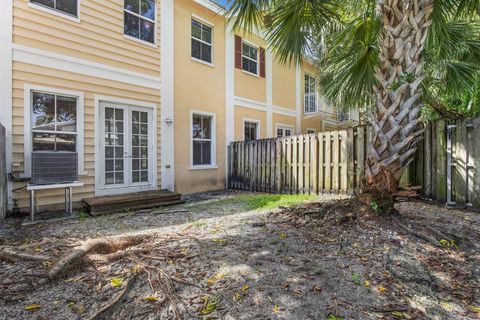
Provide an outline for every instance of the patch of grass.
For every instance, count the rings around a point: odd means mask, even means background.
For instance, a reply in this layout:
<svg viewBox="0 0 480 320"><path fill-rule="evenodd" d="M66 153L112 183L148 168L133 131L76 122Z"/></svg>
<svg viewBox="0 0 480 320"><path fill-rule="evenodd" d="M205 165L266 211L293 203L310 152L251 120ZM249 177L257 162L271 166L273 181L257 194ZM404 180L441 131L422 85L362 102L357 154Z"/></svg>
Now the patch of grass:
<svg viewBox="0 0 480 320"><path fill-rule="evenodd" d="M306 195L295 195L273 194L262 194L260 195L246 195L235 197L233 201L245 204L246 208L249 210L271 210L283 206L287 207L309 201L313 201L317 198L316 196Z"/></svg>

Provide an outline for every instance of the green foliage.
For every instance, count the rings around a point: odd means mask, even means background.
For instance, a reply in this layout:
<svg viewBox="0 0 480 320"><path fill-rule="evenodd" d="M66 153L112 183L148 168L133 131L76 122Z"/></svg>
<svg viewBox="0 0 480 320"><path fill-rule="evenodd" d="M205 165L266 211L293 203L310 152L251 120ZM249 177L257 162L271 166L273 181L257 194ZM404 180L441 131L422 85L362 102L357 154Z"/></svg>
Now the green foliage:
<svg viewBox="0 0 480 320"><path fill-rule="evenodd" d="M449 241L450 240L443 239L439 241L439 242L442 247L449 248L449 249L452 248L458 248L458 247L453 239Z"/></svg>
<svg viewBox="0 0 480 320"><path fill-rule="evenodd" d="M290 206L302 203L308 201L312 201L316 199L316 196L304 195L296 195L274 194L247 195L236 197L235 200L236 202L240 202L245 204L248 210L271 210L277 208L281 206Z"/></svg>
<svg viewBox="0 0 480 320"><path fill-rule="evenodd" d="M356 273L352 273L352 279L355 285L360 286L362 282L362 276L360 274Z"/></svg>
<svg viewBox="0 0 480 320"><path fill-rule="evenodd" d="M89 218L90 218L90 215L85 211L80 211L79 214L79 219L80 221L84 221Z"/></svg>
<svg viewBox="0 0 480 320"><path fill-rule="evenodd" d="M286 64L301 62L306 56L317 65L320 92L324 99L341 109L361 107L370 107L374 104L372 94L376 81L375 73L379 65L380 41L383 26L377 8L378 1L364 0L340 1L336 0L316 1L292 0L232 0L232 5L227 14L235 28L243 28L250 31L256 26L266 34L268 43L279 61ZM423 118L428 119L446 115L442 110L452 110L461 115L472 116L480 114L480 79L480 30L479 26L480 0L435 0L433 4L431 23L425 44L423 56L425 61L424 75L405 74L389 90L396 90L403 82L413 82L423 75L424 79L422 84L426 105L422 114Z"/></svg>
<svg viewBox="0 0 480 320"><path fill-rule="evenodd" d="M327 318L326 320L343 320L346 318L342 317L341 317L330 314Z"/></svg>
<svg viewBox="0 0 480 320"><path fill-rule="evenodd" d="M373 201L370 204L370 208L374 213L378 213L380 212L380 208L377 202Z"/></svg>

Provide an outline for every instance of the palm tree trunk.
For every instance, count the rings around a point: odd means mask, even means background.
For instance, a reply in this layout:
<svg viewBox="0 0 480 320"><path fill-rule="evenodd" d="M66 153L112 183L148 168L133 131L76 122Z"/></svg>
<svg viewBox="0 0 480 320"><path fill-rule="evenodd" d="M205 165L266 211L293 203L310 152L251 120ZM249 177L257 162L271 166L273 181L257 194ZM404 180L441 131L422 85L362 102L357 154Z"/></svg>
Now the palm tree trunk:
<svg viewBox="0 0 480 320"><path fill-rule="evenodd" d="M420 85L423 79L423 60L422 55L429 25L431 24L430 17L433 7L432 0L383 0L379 5L379 9L382 15L382 35L380 45L380 66L376 73L378 84L374 89L376 102L376 112L370 117L373 134L373 139L369 141L366 173L368 189L393 194L398 188L398 183L404 170L413 160L414 155L417 149L416 145L423 137L423 131L420 127L419 111L422 105Z"/></svg>

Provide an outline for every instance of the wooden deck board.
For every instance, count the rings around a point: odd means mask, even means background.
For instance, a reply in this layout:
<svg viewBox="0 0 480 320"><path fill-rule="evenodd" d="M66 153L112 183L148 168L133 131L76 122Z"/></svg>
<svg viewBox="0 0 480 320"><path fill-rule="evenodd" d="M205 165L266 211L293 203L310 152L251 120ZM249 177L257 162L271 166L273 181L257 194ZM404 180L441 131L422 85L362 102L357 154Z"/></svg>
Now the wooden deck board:
<svg viewBox="0 0 480 320"><path fill-rule="evenodd" d="M165 190L161 190L157 191L142 192L110 196L102 196L83 199L83 202L86 208L93 215L112 212L116 212L131 209L142 209L179 204L184 203L181 199L181 194Z"/></svg>

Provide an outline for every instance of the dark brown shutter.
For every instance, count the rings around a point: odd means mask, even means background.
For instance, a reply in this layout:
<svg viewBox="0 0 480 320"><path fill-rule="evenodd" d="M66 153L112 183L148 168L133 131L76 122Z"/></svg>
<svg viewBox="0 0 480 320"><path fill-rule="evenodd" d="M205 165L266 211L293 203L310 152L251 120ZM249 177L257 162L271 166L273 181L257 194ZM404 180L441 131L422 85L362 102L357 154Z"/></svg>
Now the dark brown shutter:
<svg viewBox="0 0 480 320"><path fill-rule="evenodd" d="M235 67L241 69L242 69L242 39L240 36L236 35L235 36Z"/></svg>
<svg viewBox="0 0 480 320"><path fill-rule="evenodd" d="M265 50L264 48L260 48L260 77L265 78Z"/></svg>

